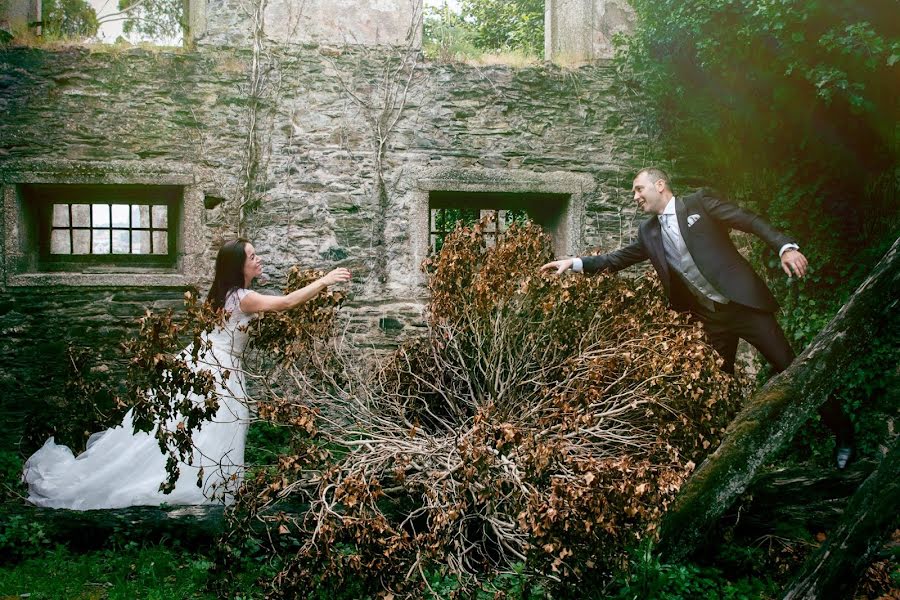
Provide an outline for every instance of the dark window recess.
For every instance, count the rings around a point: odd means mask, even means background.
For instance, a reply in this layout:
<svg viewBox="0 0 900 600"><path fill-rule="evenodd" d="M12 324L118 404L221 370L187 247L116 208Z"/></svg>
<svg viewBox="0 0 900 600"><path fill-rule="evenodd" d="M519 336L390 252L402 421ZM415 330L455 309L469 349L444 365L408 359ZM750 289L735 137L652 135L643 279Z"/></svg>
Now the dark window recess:
<svg viewBox="0 0 900 600"><path fill-rule="evenodd" d="M24 185L22 190L26 203L36 216L39 264L45 270L65 270L81 265L102 265L167 267L175 265L177 250L177 234L183 188L178 186L96 185Z"/></svg>
<svg viewBox="0 0 900 600"><path fill-rule="evenodd" d="M489 245L495 242L511 224L522 224L530 220L540 225L546 230L550 230L557 225L569 198L569 194L433 191L429 195L429 213L430 247L432 251L439 251L447 234L454 230L457 225L471 226L486 216L493 216L493 220L484 233L486 241Z"/></svg>

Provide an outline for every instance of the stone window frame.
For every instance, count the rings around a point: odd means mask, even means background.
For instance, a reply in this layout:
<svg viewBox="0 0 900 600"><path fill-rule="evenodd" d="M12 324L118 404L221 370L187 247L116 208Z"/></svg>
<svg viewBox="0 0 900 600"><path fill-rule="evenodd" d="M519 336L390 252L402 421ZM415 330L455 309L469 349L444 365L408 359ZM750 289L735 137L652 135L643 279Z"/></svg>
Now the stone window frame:
<svg viewBox="0 0 900 600"><path fill-rule="evenodd" d="M111 165L78 168L71 165L60 165L59 171L22 169L6 174L0 184L3 214L2 245L2 265L3 285L10 287L44 286L87 287L183 287L196 284L205 273L202 257L205 247L202 229L204 193L189 168L178 171L147 168L135 173L133 164L127 169L117 169ZM174 265L165 267L130 265L85 265L82 270L51 271L40 270L38 254L37 224L34 220L34 209L26 205L26 199L20 191L22 186L27 184L80 185L161 185L182 187L182 192L178 223L173 231L176 236Z"/></svg>
<svg viewBox="0 0 900 600"><path fill-rule="evenodd" d="M126 184L116 185L89 186L68 183L64 184L21 184L18 189L23 198L22 205L37 218L36 222L39 251L36 271L78 271L83 266L113 265L120 266L172 267L177 257L176 244L181 222L180 215L184 186L155 185L151 186ZM53 252L53 237L60 232L68 239L67 251ZM101 252L97 249L95 236L98 232L109 241L109 248ZM117 249L116 234L126 234L127 250ZM85 251L78 251L79 242L86 243ZM138 252L133 248L136 239L141 243ZM140 219L137 224L132 221L136 213ZM124 222L122 216L121 207L126 208ZM146 223L141 220L142 211L146 218ZM77 206L88 210L77 211ZM101 222L94 222L99 216Z"/></svg>
<svg viewBox="0 0 900 600"><path fill-rule="evenodd" d="M414 182L410 210L410 239L413 263L418 266L427 257L430 250L430 193L435 192L477 192L554 194L566 198L561 207L557 224L550 232L553 238L553 249L556 256L574 256L582 246L586 198L596 187L596 182L590 174L564 171L540 172L516 170L434 167L420 169Z"/></svg>

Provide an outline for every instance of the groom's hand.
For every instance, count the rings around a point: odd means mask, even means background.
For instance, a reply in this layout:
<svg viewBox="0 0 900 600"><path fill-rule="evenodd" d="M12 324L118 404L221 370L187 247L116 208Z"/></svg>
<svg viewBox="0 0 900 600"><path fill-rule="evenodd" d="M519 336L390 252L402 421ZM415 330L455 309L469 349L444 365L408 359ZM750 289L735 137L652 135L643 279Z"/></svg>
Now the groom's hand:
<svg viewBox="0 0 900 600"><path fill-rule="evenodd" d="M797 250L789 249L782 254L781 259L781 266L790 279L794 273L798 278L802 278L806 273L808 266L808 262L805 256Z"/></svg>
<svg viewBox="0 0 900 600"><path fill-rule="evenodd" d="M539 272L543 273L555 270L555 275L560 275L571 268L573 264L573 259L561 259L563 260L552 261L540 267Z"/></svg>

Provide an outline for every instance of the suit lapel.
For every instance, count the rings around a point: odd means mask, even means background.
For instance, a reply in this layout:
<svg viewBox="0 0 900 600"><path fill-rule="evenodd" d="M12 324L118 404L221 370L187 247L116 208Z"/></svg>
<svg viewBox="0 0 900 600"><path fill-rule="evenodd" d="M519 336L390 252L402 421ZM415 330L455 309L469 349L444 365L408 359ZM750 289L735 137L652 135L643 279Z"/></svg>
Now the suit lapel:
<svg viewBox="0 0 900 600"><path fill-rule="evenodd" d="M687 222L687 211L684 202L679 198L675 198L675 208L679 230L687 248L692 258L696 255L692 237L690 234Z"/></svg>
<svg viewBox="0 0 900 600"><path fill-rule="evenodd" d="M657 217L653 216L648 221L646 225L648 246L648 252L651 256L652 262L658 266L658 271L665 287L668 291L670 275L662 240L661 226Z"/></svg>

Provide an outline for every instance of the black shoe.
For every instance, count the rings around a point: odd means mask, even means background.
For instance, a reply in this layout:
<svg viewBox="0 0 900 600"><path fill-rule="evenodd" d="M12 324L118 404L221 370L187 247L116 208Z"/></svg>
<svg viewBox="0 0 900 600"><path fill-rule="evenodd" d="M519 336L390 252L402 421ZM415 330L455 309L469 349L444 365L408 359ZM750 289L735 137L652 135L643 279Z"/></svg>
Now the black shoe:
<svg viewBox="0 0 900 600"><path fill-rule="evenodd" d="M838 469L844 469L849 462L853 454L853 448L848 445L839 445L836 450L835 457L836 465Z"/></svg>

